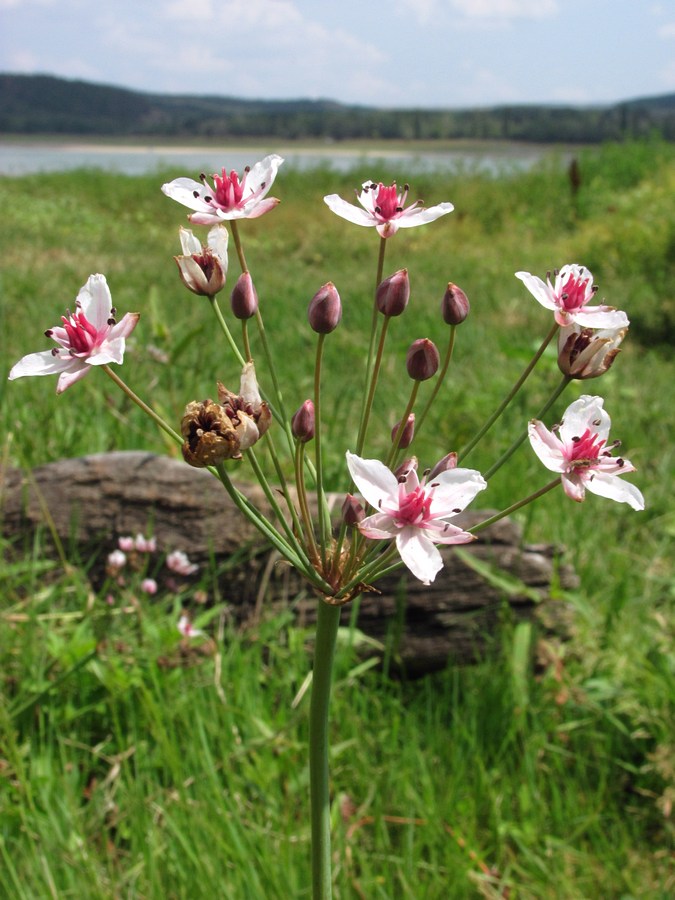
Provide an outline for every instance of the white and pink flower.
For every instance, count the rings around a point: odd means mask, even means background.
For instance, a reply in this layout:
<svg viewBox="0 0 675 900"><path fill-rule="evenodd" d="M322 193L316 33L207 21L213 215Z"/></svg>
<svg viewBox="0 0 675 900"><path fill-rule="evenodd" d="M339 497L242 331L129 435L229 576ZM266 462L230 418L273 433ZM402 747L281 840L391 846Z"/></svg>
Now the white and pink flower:
<svg viewBox="0 0 675 900"><path fill-rule="evenodd" d="M572 264L563 267L554 273L554 282L551 283L550 273L545 283L539 277L523 271L515 273L539 303L546 308L553 311L557 323L564 327L574 323L584 328L611 329L627 328L629 321L625 313L607 305L589 306L590 301L595 297L597 291L591 272L583 266Z"/></svg>
<svg viewBox="0 0 675 900"><path fill-rule="evenodd" d="M380 461L363 459L347 451L348 468L355 484L365 499L377 512L358 523L358 528L365 537L377 540L395 540L398 551L404 563L417 578L426 584L431 583L443 565L442 558L435 544L463 544L475 540L474 536L451 523L452 518L463 510L487 484L478 471L461 468L450 468L438 473L429 484L425 475L420 482L417 473L417 459L411 459L406 469L398 477Z"/></svg>
<svg viewBox="0 0 675 900"><path fill-rule="evenodd" d="M277 206L280 201L276 198L268 198L267 194L283 161L282 157L273 154L256 163L253 167L245 169L242 178L234 170L228 174L224 167L220 175L214 174L210 184L205 175L201 175L199 182L189 178L179 178L162 186L162 193L194 211L188 217L193 224L216 225L226 220L260 217Z"/></svg>
<svg viewBox="0 0 675 900"><path fill-rule="evenodd" d="M336 194L325 196L324 201L332 211L341 217L357 225L375 228L381 237L386 238L393 236L399 228L409 228L429 223L452 211L455 207L448 201L429 208L422 207L419 200L406 207L409 188L406 184L401 192L395 183L389 186L369 181L362 184L362 189L357 198L362 208L353 205Z"/></svg>
<svg viewBox="0 0 675 900"><path fill-rule="evenodd" d="M131 334L139 319L139 313L128 313L118 322L105 276L94 273L80 290L75 303L75 313L68 312L61 318L62 324L47 330L44 334L56 341L57 347L25 356L9 372L9 381L22 377L58 374L57 395L88 374L91 367L123 362L126 338Z"/></svg>
<svg viewBox="0 0 675 900"><path fill-rule="evenodd" d="M178 550L174 550L166 557L166 565L169 570L180 575L188 576L198 571L199 565L195 563L191 563L188 556L184 551Z"/></svg>
<svg viewBox="0 0 675 900"><path fill-rule="evenodd" d="M203 636L204 632L193 625L189 617L185 612L179 618L177 626L179 633L185 638L190 638Z"/></svg>
<svg viewBox="0 0 675 900"><path fill-rule="evenodd" d="M626 459L612 456L612 451L620 442L609 443L610 417L603 408L603 398L595 396L583 395L569 406L565 413L561 424L551 431L538 420L532 420L529 424L529 438L533 449L546 468L561 475L562 484L566 494L575 501L584 501L586 489L600 496L630 505L635 510L644 510L644 499L640 491L633 485L622 480L619 476L635 471L635 467Z"/></svg>

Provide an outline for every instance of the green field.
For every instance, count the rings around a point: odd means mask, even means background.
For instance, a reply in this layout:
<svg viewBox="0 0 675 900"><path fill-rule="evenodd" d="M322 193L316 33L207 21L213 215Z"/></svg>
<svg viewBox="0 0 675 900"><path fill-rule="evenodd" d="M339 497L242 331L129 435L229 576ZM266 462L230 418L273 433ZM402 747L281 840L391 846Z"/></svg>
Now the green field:
<svg viewBox="0 0 675 900"><path fill-rule="evenodd" d="M590 267L605 301L628 312L632 330L616 363L602 379L571 385L551 414L549 424L581 393L601 394L648 507L641 513L592 495L576 505L557 490L518 514L528 542L562 543L582 582L567 598L575 610L574 638L559 647L506 623L489 659L410 683L360 668L348 646L339 648L331 721L335 896L339 898L651 898L665 900L675 890L673 851L675 655L673 651L673 405L675 313L675 148L656 141L581 152L581 188L573 197L566 171L554 157L530 172L415 175L388 170L346 173L281 171L271 193L283 200L276 211L240 226L287 407L293 411L311 393L315 342L306 320L307 303L324 281L334 281L343 299L343 322L325 344L325 476L328 489L346 490L344 456L358 415L378 247L376 234L334 217L321 200L329 192L348 197L365 178L411 182L411 199L454 202L455 212L423 228L401 231L387 243L385 274L409 267L413 296L404 316L392 322L366 455L383 456L411 389L404 358L412 338L448 339L438 308L448 280L459 284L471 299L471 317L459 328L452 368L415 447L423 467L467 442L516 379L550 327L550 318L512 274L519 269L539 274L573 261ZM290 617L270 616L242 635L230 624L226 582L210 569L199 584L209 601L197 623L219 642L216 656L182 651L175 625L181 596L163 594L134 606L131 587L110 606L86 577L89 564L67 546L59 563L45 559L41 534L31 543L3 540L0 624L0 896L23 898L308 898L307 695L293 703L308 671L311 634L292 626ZM213 396L217 379L236 388L239 368L215 329L208 304L180 286L173 260L185 211L160 193L160 184L184 171L137 178L88 171L0 180L2 359L0 406L3 464L30 468L60 458L124 448L178 454L176 448L98 370L57 398L54 378L5 380L17 358L50 345L42 332L55 325L91 272L105 272L118 312L141 311L120 374L176 428L187 401ZM560 380L552 349L507 412L466 463L484 472L518 435ZM479 505L503 509L549 478L526 445L493 478ZM230 283L239 274L232 251Z"/></svg>

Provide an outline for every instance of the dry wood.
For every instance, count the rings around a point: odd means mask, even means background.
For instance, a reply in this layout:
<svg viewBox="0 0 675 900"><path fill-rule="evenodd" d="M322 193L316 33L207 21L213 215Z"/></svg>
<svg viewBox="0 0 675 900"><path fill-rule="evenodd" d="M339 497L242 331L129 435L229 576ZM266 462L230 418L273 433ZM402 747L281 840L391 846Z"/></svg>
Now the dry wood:
<svg viewBox="0 0 675 900"><path fill-rule="evenodd" d="M116 452L58 461L29 471L6 469L0 484L3 535L21 537L42 529L47 540L52 529L68 547L74 543L87 558L98 550L101 566L120 535L154 534L160 551L183 550L195 561L224 563L238 552L243 562L223 579L221 588L238 621L246 621L256 614L256 600L264 593L266 607L291 603L301 622L312 623L317 600L288 567L266 549L264 539L238 512L225 491L208 472L189 467L180 460L141 452ZM577 580L571 567L560 560L561 551L553 546L524 544L520 527L508 518L483 531L476 542L458 549L441 548L446 565L431 587L423 586L404 570L377 585L380 593L366 594L361 601L357 628L392 650L394 660L413 676L443 667L448 660L467 661L482 653L502 618L538 620L544 629L563 634L570 620L564 603L549 596L553 578L563 588L575 587ZM259 487L238 485L262 510L269 506ZM458 518L465 526L485 519L490 511L468 511ZM351 606L344 608L343 621L348 624ZM334 497L338 509L342 498Z"/></svg>

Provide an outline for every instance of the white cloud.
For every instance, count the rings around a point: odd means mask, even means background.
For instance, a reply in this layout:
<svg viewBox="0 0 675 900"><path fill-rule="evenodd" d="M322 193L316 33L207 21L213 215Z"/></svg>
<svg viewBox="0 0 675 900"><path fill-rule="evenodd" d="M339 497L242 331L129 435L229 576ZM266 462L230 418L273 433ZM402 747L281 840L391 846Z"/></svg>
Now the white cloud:
<svg viewBox="0 0 675 900"><path fill-rule="evenodd" d="M675 21L673 22L665 23L659 27L657 33L660 38L665 39L671 39L675 38Z"/></svg>

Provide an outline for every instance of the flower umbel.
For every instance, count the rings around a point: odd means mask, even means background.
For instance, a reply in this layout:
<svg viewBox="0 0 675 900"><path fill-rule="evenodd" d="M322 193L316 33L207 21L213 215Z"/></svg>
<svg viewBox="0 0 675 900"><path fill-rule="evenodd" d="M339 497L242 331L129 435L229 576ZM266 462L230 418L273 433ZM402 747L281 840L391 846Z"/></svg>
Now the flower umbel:
<svg viewBox="0 0 675 900"><path fill-rule="evenodd" d="M361 193L356 195L362 210L335 194L325 196L324 201L334 213L357 225L375 227L381 237L386 238L393 236L399 228L413 227L431 222L452 211L455 207L448 201L429 208L422 207L419 200L406 207L409 188L406 184L400 193L395 183L387 187L383 183L363 182Z"/></svg>
<svg viewBox="0 0 675 900"><path fill-rule="evenodd" d="M431 583L444 563L435 544L463 544L475 540L474 536L449 521L464 509L487 484L478 471L461 468L451 468L441 472L429 484L425 474L420 482L417 473L417 459L411 459L407 470L397 476L378 460L365 460L347 451L348 468L357 487L367 502L378 511L359 522L358 528L365 537L377 540L394 540L402 560L414 575L425 584Z"/></svg>
<svg viewBox="0 0 675 900"><path fill-rule="evenodd" d="M125 347L125 339L131 334L139 319L140 313L128 313L118 322L105 276L95 274L90 276L78 294L75 304L75 313L68 310L61 320L63 324L49 329L44 333L57 343L58 347L24 356L10 371L9 380L27 376L59 375L56 393L60 394L87 374L91 366L122 363Z"/></svg>
<svg viewBox="0 0 675 900"><path fill-rule="evenodd" d="M189 178L179 178L162 186L164 194L194 211L188 217L193 224L214 225L226 220L245 218L257 218L274 208L281 201L266 196L283 161L282 157L272 154L259 161L251 168L247 167L241 178L234 170L228 174L224 167L219 175L213 174L213 185L207 179L206 175L202 174L199 182Z"/></svg>
<svg viewBox="0 0 675 900"><path fill-rule="evenodd" d="M533 449L543 464L551 471L560 473L562 484L566 494L576 501L584 501L586 489L598 495L620 502L629 504L635 510L644 510L644 500L640 491L632 484L622 481L619 476L636 470L627 459L612 456L611 451L618 446L619 442L608 444L610 417L603 408L603 399L596 396L583 395L569 406L560 425L550 432L539 420L532 420L529 424L529 438Z"/></svg>
<svg viewBox="0 0 675 900"><path fill-rule="evenodd" d="M571 263L554 273L555 279L552 285L549 273L545 283L539 277L523 271L515 273L539 303L546 308L554 311L555 319L560 326L567 326L573 323L586 328L626 328L629 322L625 313L607 305L592 306L588 305L597 292L591 272L583 266Z"/></svg>

